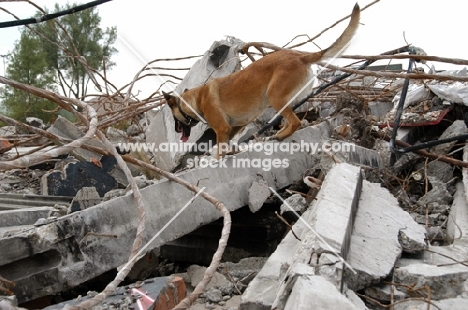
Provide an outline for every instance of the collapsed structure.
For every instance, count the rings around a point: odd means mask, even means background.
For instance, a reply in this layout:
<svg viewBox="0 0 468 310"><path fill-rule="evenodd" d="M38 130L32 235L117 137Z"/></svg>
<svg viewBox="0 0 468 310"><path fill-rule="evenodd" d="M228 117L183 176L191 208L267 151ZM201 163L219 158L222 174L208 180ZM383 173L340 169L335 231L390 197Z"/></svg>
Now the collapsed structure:
<svg viewBox="0 0 468 310"><path fill-rule="evenodd" d="M92 138L63 156L57 156L30 167L5 169L17 154L27 158L28 149L16 147L15 143L34 133L58 145L83 138L89 129L59 118L50 128L33 119L23 135L14 127L3 127L1 152L5 164L0 184L0 245L3 250L0 258L1 292L14 294L20 304L34 302L74 288L105 273L123 267L132 256L147 268L143 261L155 253L174 260L208 265L216 247L202 242L211 236L217 244L221 214L209 201L197 196L204 190L224 204L233 215L233 228L223 259L234 260L257 256L267 257L233 278L232 273L237 267L231 262L223 262L214 277L219 280L207 288L200 301L223 308L233 298L241 309L271 309L330 308L355 309L378 308L391 304L396 310L430 306L465 310L468 304L466 282L468 277L466 239L468 224L466 189L467 150L464 143L468 129L465 120L466 71L438 73L444 83L435 78L412 82L406 95L402 94L403 78L371 76L331 71L321 72L328 84L297 109L304 126L285 141L252 142L249 149L217 162L209 161L203 151L192 149L130 149L130 141L156 147L168 142L178 143L171 114L166 107L143 114L124 132L112 127L107 128L106 135L115 147L143 160L128 165L141 191L140 202L134 199L135 190L115 157L105 151L106 143ZM188 75L181 88L189 87L216 74L228 74L239 69L239 62L229 61L244 43L231 39L215 43ZM197 285L193 266L180 280L166 279L151 293L153 301L162 296L174 296L163 303L176 305L184 295L185 285ZM150 163L167 171L176 171L177 178L202 189L194 195L172 180L160 179L162 175L140 163ZM240 144L263 127L275 112L268 110L234 139ZM194 146L213 142L213 134L200 123L189 137ZM399 145L415 145L439 139L452 141L407 153L399 152ZM152 290L124 292L120 295L122 309L132 303L121 296L141 296ZM260 214L255 225L246 227L244 218ZM144 230L137 256L133 251L134 240ZM81 302L74 300L49 308L77 305ZM238 210L249 209L239 219L233 214ZM143 229L142 216L136 205L141 202L144 207ZM397 130L391 128L396 119L400 122ZM269 244L260 251L259 244Z"/></svg>

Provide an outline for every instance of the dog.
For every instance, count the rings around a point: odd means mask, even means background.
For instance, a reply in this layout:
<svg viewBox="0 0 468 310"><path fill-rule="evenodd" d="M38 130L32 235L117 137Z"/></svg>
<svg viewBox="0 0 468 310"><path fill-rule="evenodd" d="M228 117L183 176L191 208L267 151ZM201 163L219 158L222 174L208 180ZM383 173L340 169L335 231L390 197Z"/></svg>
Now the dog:
<svg viewBox="0 0 468 310"><path fill-rule="evenodd" d="M204 118L210 127L215 131L217 138L217 151L216 158L219 159L226 154L226 148L221 146L230 140L248 124L258 117L268 106L272 107L284 117L285 124L271 139L282 140L292 135L300 126L301 122L288 104L308 83L313 75L311 65L325 59L339 56L347 46L353 37L359 25L360 10L357 3L352 12L350 21L347 27L338 39L327 49L313 53L284 49L269 54L254 62L242 70L229 75L211 80L205 84L186 91L179 97L162 92L164 97L174 116L176 132L182 133L181 140L185 142L190 135L191 128Z"/></svg>

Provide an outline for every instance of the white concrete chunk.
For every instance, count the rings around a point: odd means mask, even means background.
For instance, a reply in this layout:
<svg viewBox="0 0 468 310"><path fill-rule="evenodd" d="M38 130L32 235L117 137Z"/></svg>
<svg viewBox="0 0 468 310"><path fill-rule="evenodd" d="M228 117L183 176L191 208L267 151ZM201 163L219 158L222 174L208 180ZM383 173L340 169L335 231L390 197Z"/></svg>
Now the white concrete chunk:
<svg viewBox="0 0 468 310"><path fill-rule="evenodd" d="M418 263L398 268L394 271L395 281L398 283L414 286L415 289L425 286L429 287L431 291L431 298L436 300L456 297L465 292L465 283L468 278L468 267L457 265L439 266L422 263ZM425 290L418 291L426 295L427 291Z"/></svg>
<svg viewBox="0 0 468 310"><path fill-rule="evenodd" d="M390 274L396 261L400 256L403 250L398 240L399 232L402 228L409 235L419 236L419 243L424 243L424 235L425 229L414 221L409 214L401 209L396 198L378 184L364 181L361 196L352 234L350 250L347 262L358 272L355 274L348 269L345 270L345 281L350 289L357 290L364 288L377 283L383 278Z"/></svg>
<svg viewBox="0 0 468 310"><path fill-rule="evenodd" d="M354 304L338 291L335 286L320 276L304 276L298 278L288 299L288 301L284 309L287 310L295 310L326 309L358 309Z"/></svg>
<svg viewBox="0 0 468 310"><path fill-rule="evenodd" d="M248 193L249 197L248 205L251 212L254 213L261 209L263 205L263 204L271 194L271 192L269 188L267 183L263 180L259 180L252 183Z"/></svg>

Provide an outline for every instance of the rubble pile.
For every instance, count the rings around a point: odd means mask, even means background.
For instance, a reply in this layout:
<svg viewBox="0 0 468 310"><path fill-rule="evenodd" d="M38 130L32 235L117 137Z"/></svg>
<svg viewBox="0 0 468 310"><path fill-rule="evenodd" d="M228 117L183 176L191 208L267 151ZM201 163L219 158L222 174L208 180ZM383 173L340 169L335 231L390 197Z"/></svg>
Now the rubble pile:
<svg viewBox="0 0 468 310"><path fill-rule="evenodd" d="M193 128L187 149L128 148L129 143L160 146L166 142L179 143L172 115L167 105L139 113L122 126L104 126L106 135L118 151L128 157L130 171L141 193L140 199L145 207L144 248L125 283L95 309L129 309L157 304L157 309L168 309L175 306L202 281L218 244L223 224L222 214L209 203L141 163L150 164L171 172L186 183L195 184L226 205L232 216L231 234L221 262L204 292L189 309L385 309L467 308L468 254L467 146L467 84L455 79L468 77L466 70L435 73L455 80L411 80L406 96L402 96L403 78L376 77L353 74L315 95L295 111L302 121L302 127L285 141L252 141L250 150L239 152L211 165L201 163L214 158L194 146L214 143L214 133L201 123ZM51 310L75 305L96 295L95 288L89 287L89 293L72 300L54 298L108 272L118 272L128 261L141 218L135 207L134 189L113 155L109 153L102 139L93 138L68 153L25 168L4 169L0 174L0 247L7 250L0 253L0 306L32 308L41 302ZM52 125L30 118L24 125L0 127L0 160L7 162L32 154L40 149L47 151L86 136L88 128L59 116ZM223 66L219 63L234 56L243 42L232 39L215 43L179 87L189 88L213 75L204 68L213 68L221 76L239 70L240 61ZM260 130L276 112L269 109L233 139L239 143ZM253 152L255 144L272 147L302 142L321 148L296 151ZM341 72L323 71L320 78L331 82ZM288 166L278 168L272 164L279 157ZM402 148L429 145L423 149L405 152ZM234 165L242 160L250 165ZM278 128L266 130L264 136Z"/></svg>

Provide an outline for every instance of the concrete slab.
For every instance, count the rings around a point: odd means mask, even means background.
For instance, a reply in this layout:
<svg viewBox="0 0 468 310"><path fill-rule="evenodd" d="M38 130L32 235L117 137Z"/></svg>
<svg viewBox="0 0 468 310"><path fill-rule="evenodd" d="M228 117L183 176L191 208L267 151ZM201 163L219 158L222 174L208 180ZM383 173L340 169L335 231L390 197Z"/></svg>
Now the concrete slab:
<svg viewBox="0 0 468 310"><path fill-rule="evenodd" d="M293 233L289 232L279 245L276 250L268 259L256 277L252 280L243 294L241 300L240 310L244 310L271 309L272 305L276 298L277 292L283 281L283 279L286 273L293 261L293 255L301 245L301 241L297 240ZM299 221L294 224L292 229L296 235L300 235L307 229L306 225L301 221ZM310 208L304 214L304 216L311 212Z"/></svg>
<svg viewBox="0 0 468 310"><path fill-rule="evenodd" d="M285 302L280 296L289 296L290 291L294 288L294 281L291 282L293 272L298 274L305 268L309 270L307 275L314 275L314 267L305 267L309 264L313 252L331 252L328 246L319 242L309 227L313 227L328 243L332 245L335 251L342 254L348 252L347 236L351 235L352 223L351 219L357 203L359 195L361 178L360 168L346 164L337 164L326 176L316 201L311 206L302 217L304 221L299 220L293 227L293 231L302 241L297 240L290 231L282 241L275 252L271 255L260 272L249 285L243 295L240 309L270 309L276 303L284 306ZM336 187L338 183L341 190L337 192Z"/></svg>
<svg viewBox="0 0 468 310"><path fill-rule="evenodd" d="M427 286L431 292L431 299L435 300L459 297L462 293L466 292L465 284L468 279L468 267L459 265L440 266L425 264L427 263L416 263L403 267L396 268L394 274L394 278L396 282L405 285L412 286L414 290ZM427 296L427 290L421 289L417 291L422 295ZM403 290L403 288L399 288L399 290Z"/></svg>
<svg viewBox="0 0 468 310"><path fill-rule="evenodd" d="M334 309L358 309L354 304L338 291L338 289L331 283L319 276L305 276L297 278L297 279L286 304L283 310Z"/></svg>
<svg viewBox="0 0 468 310"><path fill-rule="evenodd" d="M397 199L391 195L389 191L377 184L364 181L358 210L356 216L354 228L351 239L351 243L349 255L347 261L357 272L357 275L347 269L345 271L345 281L349 288L356 291L378 283L382 279L391 273L396 261L400 256L403 250L402 246L398 239L400 230L404 229L407 235L413 235L420 244L424 245L425 230L423 226L417 224L408 213L400 208Z"/></svg>
<svg viewBox="0 0 468 310"><path fill-rule="evenodd" d="M319 254L331 252L330 246L345 259L348 254L350 242L350 238L359 199L361 194L362 178L361 172L359 167L343 163L334 166L326 176L316 200L310 205L313 209L312 218L307 220L314 228L318 234L322 237L326 244L319 240L314 250ZM314 239L312 232L306 233Z"/></svg>
<svg viewBox="0 0 468 310"><path fill-rule="evenodd" d="M58 218L56 222L0 239L0 248L13 249L0 257L0 274L16 283L16 293L20 302L59 292L65 287L72 287L125 263L128 259L136 232L138 217L133 197L127 195L107 201L93 207ZM225 203L230 212L248 204L248 189L260 174L268 185L276 189L285 187L295 181L301 180L303 173L316 161L311 155L304 152L278 152L268 155L262 152L242 152L233 157L227 157L216 166L196 168L180 173L178 177L197 185ZM190 200L194 194L177 184L164 180L141 190L142 200L146 208L146 221L145 240L147 241L162 229ZM221 213L212 205L201 198L197 199L183 211L159 236L146 250L149 251L196 229L221 217ZM328 126L319 125L298 131L291 137L282 143L293 141L319 141L322 136L328 136ZM268 166L279 157L288 164L287 169ZM239 159L244 160L245 167L238 167ZM27 265L28 273L24 272Z"/></svg>
<svg viewBox="0 0 468 310"><path fill-rule="evenodd" d="M449 298L451 299L446 299L438 301L432 301L430 309L427 302L415 300L410 300L406 302L398 304L394 306L394 310L415 310L438 309L462 310L468 309L468 299L464 298ZM434 305L437 307L439 308L435 308Z"/></svg>
<svg viewBox="0 0 468 310"><path fill-rule="evenodd" d="M455 191L453 202L448 219L446 232L449 239L452 240L454 245L467 246L468 244L468 206L465 188L462 182L458 182L456 186L456 193Z"/></svg>

